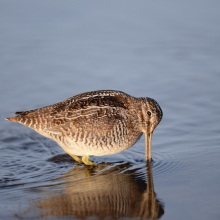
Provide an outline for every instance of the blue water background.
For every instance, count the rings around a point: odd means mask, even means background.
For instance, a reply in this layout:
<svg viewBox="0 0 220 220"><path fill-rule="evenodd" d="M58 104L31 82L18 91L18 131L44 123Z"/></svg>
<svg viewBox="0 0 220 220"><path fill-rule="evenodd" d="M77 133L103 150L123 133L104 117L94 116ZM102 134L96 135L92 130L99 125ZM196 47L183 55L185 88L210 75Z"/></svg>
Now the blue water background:
<svg viewBox="0 0 220 220"><path fill-rule="evenodd" d="M39 200L44 199L44 194L33 191L49 185L48 190L52 194L61 189L54 186L62 182L54 180L75 167L74 163L66 162L55 164L47 160L64 152L56 143L41 136L32 130L16 123L5 121L4 118L12 116L12 112L38 108L58 102L82 92L104 89L120 90L137 97L151 97L158 101L164 113L163 120L154 132L152 145L154 189L158 197L163 203L165 212L161 219L214 219L220 219L220 213L220 84L220 1L196 1L84 1L12 1L0 1L0 146L0 219L17 219L17 216L23 216L26 210L36 218L46 218L33 208ZM91 158L97 162L108 162L115 163L123 161L132 165L133 169L141 169L144 162L144 140L143 138L130 149L117 155ZM145 180L145 175L140 173L141 178Z"/></svg>

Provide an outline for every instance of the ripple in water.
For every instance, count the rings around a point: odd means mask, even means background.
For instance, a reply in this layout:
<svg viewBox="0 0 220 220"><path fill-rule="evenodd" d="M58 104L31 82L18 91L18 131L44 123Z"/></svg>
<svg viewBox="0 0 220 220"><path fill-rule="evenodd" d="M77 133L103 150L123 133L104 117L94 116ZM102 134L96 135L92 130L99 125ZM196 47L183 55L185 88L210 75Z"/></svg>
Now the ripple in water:
<svg viewBox="0 0 220 220"><path fill-rule="evenodd" d="M154 176L158 179L166 179L167 176L172 176L174 173L182 171L186 165L184 162L179 160L175 159L175 155L170 154L166 153L162 152L164 153L155 152L154 157L154 159L152 163L153 167L153 172Z"/></svg>

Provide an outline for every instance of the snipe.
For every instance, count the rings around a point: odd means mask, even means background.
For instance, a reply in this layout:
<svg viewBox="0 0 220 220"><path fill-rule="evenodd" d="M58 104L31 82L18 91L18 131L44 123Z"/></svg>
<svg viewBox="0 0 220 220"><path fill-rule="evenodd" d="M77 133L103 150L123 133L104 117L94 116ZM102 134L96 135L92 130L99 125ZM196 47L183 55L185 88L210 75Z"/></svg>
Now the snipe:
<svg viewBox="0 0 220 220"><path fill-rule="evenodd" d="M105 90L96 91L79 94L56 104L33 110L28 111L16 112L17 116L8 118L7 120L18 122L33 129L43 135L56 141L63 149L67 153L79 162L83 162L88 165L94 165L89 160L90 155L98 156L118 153L131 147L141 136L144 132L145 136L146 160L151 160L151 143L152 133L161 120L163 114L161 109L157 102L150 98L135 98L121 91ZM83 156L82 160L77 156Z"/></svg>

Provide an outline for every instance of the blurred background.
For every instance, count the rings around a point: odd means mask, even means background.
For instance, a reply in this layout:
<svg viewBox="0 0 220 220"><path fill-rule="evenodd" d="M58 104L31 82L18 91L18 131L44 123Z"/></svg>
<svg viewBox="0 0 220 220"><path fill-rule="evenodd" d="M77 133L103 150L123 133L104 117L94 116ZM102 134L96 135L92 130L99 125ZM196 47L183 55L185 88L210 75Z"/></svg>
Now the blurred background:
<svg viewBox="0 0 220 220"><path fill-rule="evenodd" d="M0 209L0 216L9 219L18 208L13 198L16 194L24 198L18 202L26 204L33 198L15 185L31 182L51 180L64 171L60 164L56 169L45 161L50 157L64 152L54 142L42 137L26 127L10 122L4 121L4 118L11 116L13 112L38 108L58 102L80 93L95 90L105 89L120 90L137 97L150 97L158 101L164 113L164 118L153 134L153 175L157 193L162 199L165 205L164 219L219 219L220 177L220 85L220 2L203 0L197 1L73 1L18 1L0 1L0 137L0 183L3 191ZM144 160L144 141L142 138L133 148L114 156L93 159L99 162L124 160L137 166ZM13 192L13 196L8 194L7 187ZM43 175L48 172L48 179ZM52 170L55 176L50 176Z"/></svg>

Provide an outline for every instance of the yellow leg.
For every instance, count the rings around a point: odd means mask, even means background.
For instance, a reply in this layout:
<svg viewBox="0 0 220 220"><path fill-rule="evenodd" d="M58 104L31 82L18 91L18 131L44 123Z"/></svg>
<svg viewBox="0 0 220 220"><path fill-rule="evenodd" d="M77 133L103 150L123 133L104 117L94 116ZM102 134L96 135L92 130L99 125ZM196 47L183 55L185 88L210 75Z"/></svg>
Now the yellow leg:
<svg viewBox="0 0 220 220"><path fill-rule="evenodd" d="M82 159L75 155L71 154L69 154L71 157L79 163L82 163Z"/></svg>
<svg viewBox="0 0 220 220"><path fill-rule="evenodd" d="M90 161L89 160L89 156L87 155L83 155L82 160L84 164L89 165L97 165L95 164Z"/></svg>

